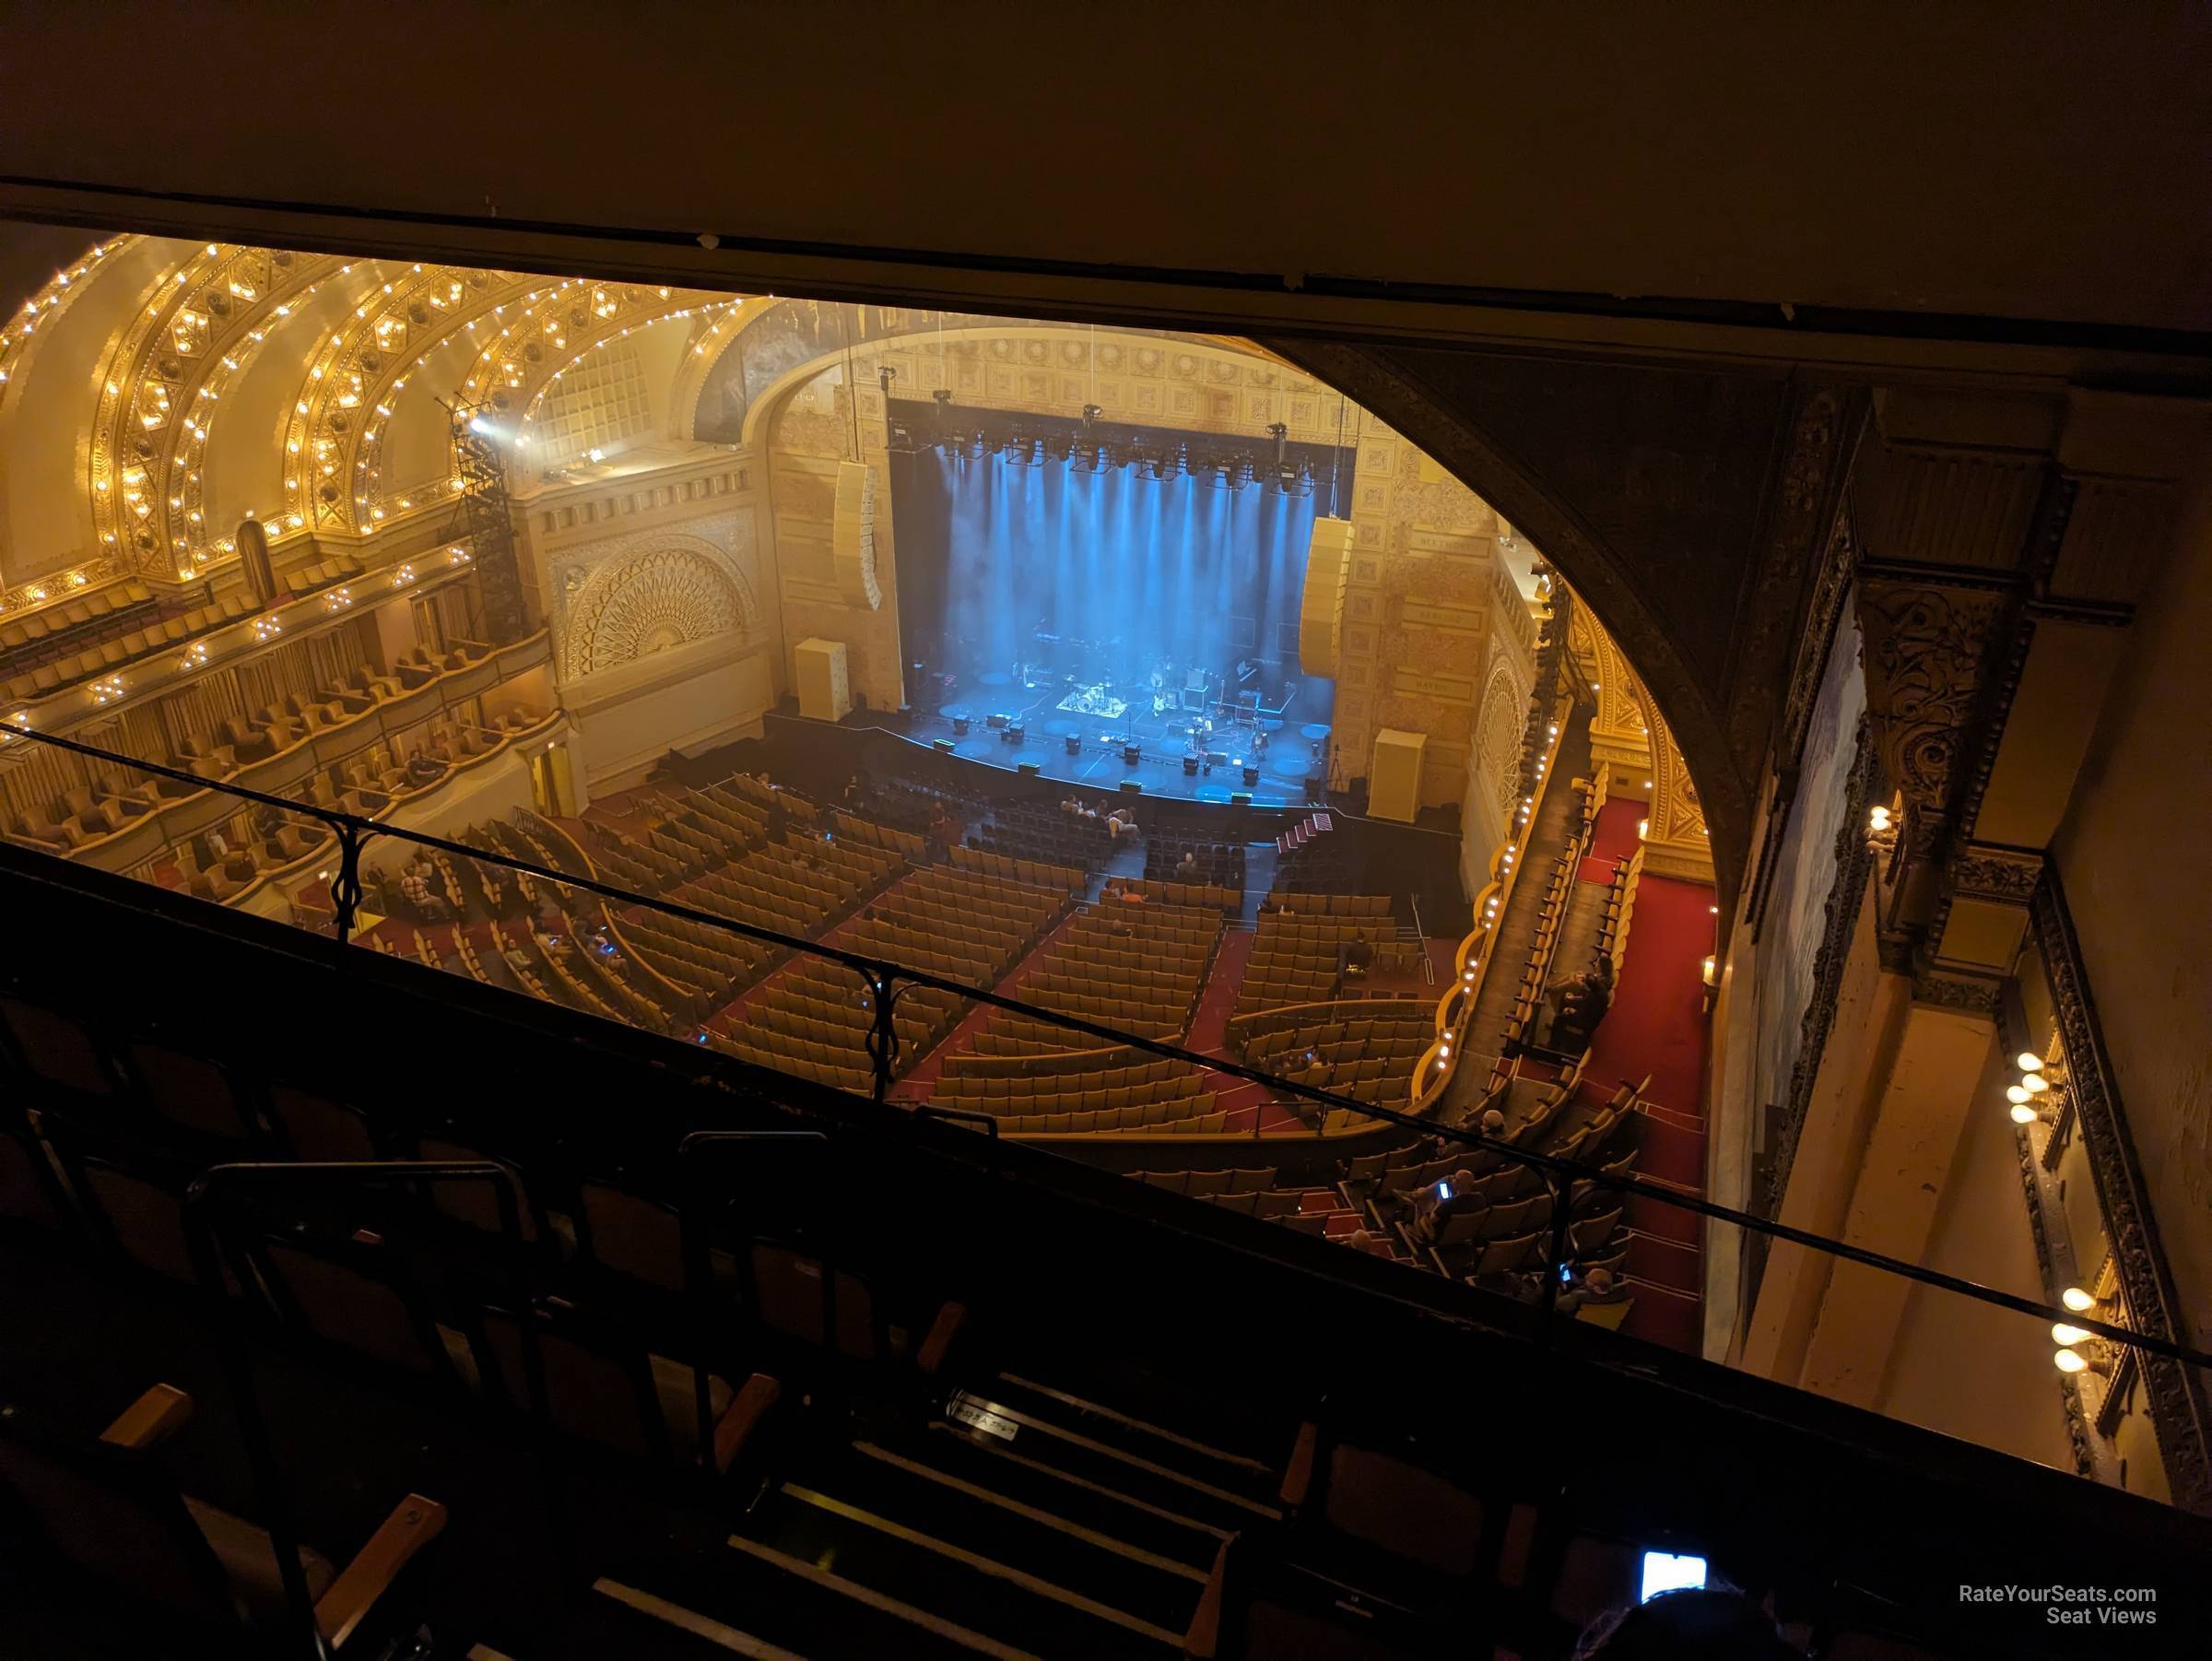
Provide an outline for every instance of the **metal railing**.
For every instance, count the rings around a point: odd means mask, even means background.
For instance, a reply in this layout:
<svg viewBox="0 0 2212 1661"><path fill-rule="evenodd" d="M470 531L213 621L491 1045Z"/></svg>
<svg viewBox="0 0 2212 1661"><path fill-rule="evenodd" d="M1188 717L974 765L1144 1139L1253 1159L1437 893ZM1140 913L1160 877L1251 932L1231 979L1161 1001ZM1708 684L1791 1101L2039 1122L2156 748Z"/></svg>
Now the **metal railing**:
<svg viewBox="0 0 2212 1661"><path fill-rule="evenodd" d="M428 833L403 830L348 812L211 781L160 764L2 722L0 732L124 768L217 791L327 825L338 842L340 862L331 883L335 941L343 947L351 937L362 898L359 859L363 846L376 836L511 870L790 952L837 964L858 975L870 999L872 1019L865 1039L875 1101L885 1102L896 1074L900 1043L893 1019L898 999L909 991L931 989L1132 1050L1264 1087L1278 1094L1430 1137L1532 1172L1550 1196L1549 1256L1543 1269L1537 1306L1550 1313L1561 1290L1574 1203L1582 1184L1660 1204L2004 1310L2069 1326L2145 1354L2212 1370L2212 1355L2158 1335L2143 1333L1730 1207L1658 1183L1520 1147L1465 1125L1450 1125L1273 1074L1229 1057L1204 1054L876 956L796 937Z"/></svg>

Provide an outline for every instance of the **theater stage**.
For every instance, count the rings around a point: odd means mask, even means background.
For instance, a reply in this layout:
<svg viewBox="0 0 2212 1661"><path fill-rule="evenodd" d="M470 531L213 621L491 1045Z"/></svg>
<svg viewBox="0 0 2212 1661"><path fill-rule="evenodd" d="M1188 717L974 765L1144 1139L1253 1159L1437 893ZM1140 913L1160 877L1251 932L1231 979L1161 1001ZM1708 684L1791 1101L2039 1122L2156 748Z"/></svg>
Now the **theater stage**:
<svg viewBox="0 0 2212 1661"><path fill-rule="evenodd" d="M1125 779L1137 781L1147 795L1229 805L1236 793L1248 793L1253 807L1284 808L1324 805L1329 727L1320 724L1288 724L1270 719L1256 726L1218 726L1195 771L1185 771L1184 757L1192 749L1188 715L1154 716L1147 705L1126 708L1118 715L1065 713L1065 688L1053 684L1033 687L977 688L977 696L945 705L934 715L916 712L908 722L906 736L928 749L948 742L955 757L1018 772L1024 762L1036 764L1037 776L1105 792L1114 792ZM987 724L994 713L1018 720L1023 728L1019 743ZM1126 760L1124 748L1133 742L1138 750L1136 762ZM1255 742L1265 729L1265 748Z"/></svg>

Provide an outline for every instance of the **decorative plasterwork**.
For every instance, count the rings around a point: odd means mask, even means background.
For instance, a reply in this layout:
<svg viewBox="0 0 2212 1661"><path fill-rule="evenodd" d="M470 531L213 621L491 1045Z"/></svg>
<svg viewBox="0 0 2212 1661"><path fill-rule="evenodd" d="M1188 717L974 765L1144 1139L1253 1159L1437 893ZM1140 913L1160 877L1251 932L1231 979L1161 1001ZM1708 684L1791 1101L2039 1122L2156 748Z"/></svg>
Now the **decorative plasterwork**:
<svg viewBox="0 0 2212 1661"><path fill-rule="evenodd" d="M1881 750L1890 781L1903 793L1906 808L1906 842L1917 855L1934 852L1951 821L1962 779L1959 766L1979 711L1984 668L1994 646L2007 599L2002 593L1883 577L1862 582L1859 607L1865 641L1869 704L1878 724Z"/></svg>
<svg viewBox="0 0 2212 1661"><path fill-rule="evenodd" d="M1477 785L1494 801L1499 825L1513 826L1519 793L1519 778L1528 686L1519 665L1504 654L1494 654L1475 727Z"/></svg>
<svg viewBox="0 0 2212 1661"><path fill-rule="evenodd" d="M2137 1332L2171 1342L2186 1342L2189 1336L2153 1216L2060 881L2053 870L2036 891L2030 909L2035 942L2050 987L2066 1067L2069 1089L2131 1324ZM2200 1514L2212 1514L2212 1413L2203 1375L2183 1363L2147 1354L2142 1359L2146 1394L2174 1503Z"/></svg>
<svg viewBox="0 0 2212 1661"><path fill-rule="evenodd" d="M618 538L589 550L590 560L563 564L557 575L563 618L560 661L563 679L574 679L654 651L726 632L750 632L759 626L760 614L750 574L741 561L704 535L647 531ZM693 529L734 532L742 515Z"/></svg>
<svg viewBox="0 0 2212 1661"><path fill-rule="evenodd" d="M1864 423L1864 401L1834 388L1818 387L1803 395L1791 428L1791 437L1770 508L1756 584L1741 614L1735 653L1739 680L1757 694L1739 699L1730 711L1730 740L1738 754L1757 755L1773 736L1776 710L1774 677L1786 661L1807 574L1822 547L1824 528L1832 524L1852 455ZM1812 684L1817 687L1824 649L1815 654ZM1824 574L1833 559L1832 536L1820 568ZM1794 748L1783 748L1779 753L1794 757Z"/></svg>
<svg viewBox="0 0 2212 1661"><path fill-rule="evenodd" d="M2045 863L2042 854L2030 850L2002 848L1985 844L1971 844L1951 861L1948 871L1954 891L1959 895L2018 905L2027 904L2043 873Z"/></svg>
<svg viewBox="0 0 2212 1661"><path fill-rule="evenodd" d="M1913 999L1918 1003L1994 1019L2000 1007L2002 986L1998 980L1942 970L1924 969L1913 978Z"/></svg>

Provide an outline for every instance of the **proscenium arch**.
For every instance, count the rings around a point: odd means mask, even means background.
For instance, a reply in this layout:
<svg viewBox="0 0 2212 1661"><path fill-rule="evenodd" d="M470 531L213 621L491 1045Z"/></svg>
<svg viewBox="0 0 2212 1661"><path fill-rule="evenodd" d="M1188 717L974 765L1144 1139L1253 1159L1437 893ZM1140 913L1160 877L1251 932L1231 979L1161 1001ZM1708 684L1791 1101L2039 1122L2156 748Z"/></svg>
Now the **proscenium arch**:
<svg viewBox="0 0 2212 1661"><path fill-rule="evenodd" d="M1682 754L1703 810L1722 892L1733 895L1747 852L1752 811L1751 785L1729 743L1724 703L1677 648L1674 633L1650 600L1663 575L1636 569L1577 508L1483 427L1452 409L1451 401L1370 348L1303 341L1236 341L1220 336L1204 343L1184 336L1191 349L1244 356L1306 374L1411 442L1527 536L1591 609L1629 661ZM787 370L747 404L743 440L757 446L778 420L793 392L844 356L840 347ZM1082 328L1032 318L947 327L945 337L983 337L1029 327ZM854 345L855 358L900 339L931 337L927 328ZM734 331L724 352L735 347L742 331Z"/></svg>
<svg viewBox="0 0 2212 1661"><path fill-rule="evenodd" d="M1721 894L1733 897L1743 874L1754 808L1751 781L1732 752L1723 701L1694 669L1652 598L1667 573L1636 568L1559 492L1551 489L1497 437L1453 406L1455 400L1418 379L1382 348L1333 342L1283 340L1266 343L1271 349L1339 392L1398 431L1526 534L1618 644L1677 740L1704 810Z"/></svg>

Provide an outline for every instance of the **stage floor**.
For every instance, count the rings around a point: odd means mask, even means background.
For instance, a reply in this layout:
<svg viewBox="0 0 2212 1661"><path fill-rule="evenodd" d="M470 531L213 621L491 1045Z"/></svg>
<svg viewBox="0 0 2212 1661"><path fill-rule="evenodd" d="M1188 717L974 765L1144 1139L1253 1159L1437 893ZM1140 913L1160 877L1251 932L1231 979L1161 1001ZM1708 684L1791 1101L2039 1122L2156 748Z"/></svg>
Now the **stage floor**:
<svg viewBox="0 0 2212 1661"><path fill-rule="evenodd" d="M968 713L970 732L957 736L952 716L914 713L907 734L912 740L927 748L939 739L952 739L954 755L1014 772L1025 761L1037 763L1041 777L1112 795L1125 779L1140 782L1147 795L1228 805L1233 793L1249 790L1254 807L1281 808L1321 804L1322 760L1328 728L1290 726L1271 734L1265 754L1248 754L1248 732L1216 733L1215 741L1230 761L1188 775L1182 765L1187 739L1153 718L1113 721L1059 714L1051 701L1024 714L1024 741L1016 745L985 724L991 710L975 701L946 706ZM1124 734L1139 745L1140 760L1131 765L1122 756ZM1247 785L1239 761L1256 763L1259 782ZM1066 737L1077 737L1079 753L1066 753ZM1307 794L1310 776L1316 794Z"/></svg>

